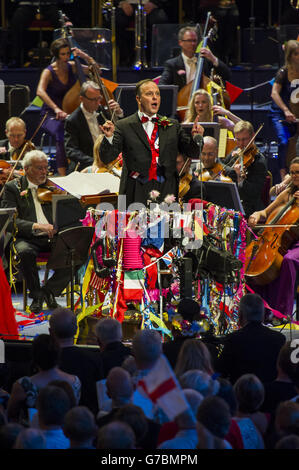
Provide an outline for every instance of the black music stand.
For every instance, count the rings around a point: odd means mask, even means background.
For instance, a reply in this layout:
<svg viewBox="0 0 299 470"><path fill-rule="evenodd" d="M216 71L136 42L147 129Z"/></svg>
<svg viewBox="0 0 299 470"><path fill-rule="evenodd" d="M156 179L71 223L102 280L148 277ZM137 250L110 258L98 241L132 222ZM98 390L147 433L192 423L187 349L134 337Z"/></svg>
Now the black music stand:
<svg viewBox="0 0 299 470"><path fill-rule="evenodd" d="M16 208L0 208L0 255L1 259L4 254L5 246L5 232L8 225L12 220L16 212Z"/></svg>
<svg viewBox="0 0 299 470"><path fill-rule="evenodd" d="M71 310L74 310L74 279L76 268L78 268L86 262L88 255L88 250L89 250L94 232L94 227L79 226L81 227L74 227L66 229L58 233L47 264L47 269L59 269L69 267L71 275Z"/></svg>

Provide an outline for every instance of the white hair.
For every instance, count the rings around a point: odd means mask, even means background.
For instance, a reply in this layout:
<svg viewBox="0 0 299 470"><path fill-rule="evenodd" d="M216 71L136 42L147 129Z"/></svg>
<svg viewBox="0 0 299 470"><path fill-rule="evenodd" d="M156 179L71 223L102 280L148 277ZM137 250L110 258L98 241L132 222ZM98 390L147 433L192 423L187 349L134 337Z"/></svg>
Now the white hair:
<svg viewBox="0 0 299 470"><path fill-rule="evenodd" d="M23 168L26 168L32 165L32 161L36 159L37 160L44 160L48 162L48 158L46 154L43 152L39 150L34 150L27 152L22 161L22 164Z"/></svg>

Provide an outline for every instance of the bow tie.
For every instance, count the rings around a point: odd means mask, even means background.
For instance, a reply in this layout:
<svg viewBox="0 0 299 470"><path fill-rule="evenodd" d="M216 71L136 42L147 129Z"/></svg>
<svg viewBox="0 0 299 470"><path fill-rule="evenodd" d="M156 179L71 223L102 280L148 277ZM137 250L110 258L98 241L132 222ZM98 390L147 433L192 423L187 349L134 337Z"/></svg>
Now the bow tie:
<svg viewBox="0 0 299 470"><path fill-rule="evenodd" d="M197 58L195 57L191 57L193 58L188 58L187 61L188 65L195 64L196 66L197 62Z"/></svg>
<svg viewBox="0 0 299 470"><path fill-rule="evenodd" d="M157 118L156 117L150 118L146 116L142 116L141 119L142 124L148 122L148 121L157 122Z"/></svg>

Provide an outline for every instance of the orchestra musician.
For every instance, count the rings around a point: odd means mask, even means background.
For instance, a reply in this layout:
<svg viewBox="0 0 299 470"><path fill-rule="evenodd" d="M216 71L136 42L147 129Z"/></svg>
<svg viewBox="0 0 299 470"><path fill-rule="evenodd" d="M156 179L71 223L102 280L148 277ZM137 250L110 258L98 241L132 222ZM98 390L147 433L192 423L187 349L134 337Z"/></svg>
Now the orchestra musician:
<svg viewBox="0 0 299 470"><path fill-rule="evenodd" d="M42 127L46 132L55 137L56 143L56 161L58 174L62 176L66 175L67 165L67 160L64 145L64 121L68 114L62 108L63 99L67 93L77 81L76 66L74 61L70 61L71 51L68 41L63 37L52 42L50 50L55 60L46 68L42 72L37 89L37 95L44 101L41 111L41 117L48 113ZM83 59L89 64L93 64L94 60L78 48L73 48L72 53ZM82 66L83 73L88 74L88 66Z"/></svg>
<svg viewBox="0 0 299 470"><path fill-rule="evenodd" d="M299 118L299 113L293 97L298 91L299 67L299 42L295 40L289 40L285 46L285 65L277 72L271 93L272 103L269 114L269 118L278 140L278 161L281 179L282 182L287 172L287 155L289 138L298 133L297 129L296 118Z"/></svg>
<svg viewBox="0 0 299 470"><path fill-rule="evenodd" d="M55 270L53 275L47 281L41 289L36 259L39 252L51 252L51 241L55 235L52 218L52 206L51 202L40 203L38 196L40 187L45 185L47 181L48 163L47 157L42 151L36 150L32 150L26 154L22 162L25 175L6 183L4 187L3 199L1 204L3 208L17 208L17 214L16 222L17 231L14 246L20 260L19 267L26 281L32 300L30 307L31 312L38 314L42 309L44 299L51 310L58 306L55 297L59 295L67 285L70 279L69 267ZM13 234L14 231L13 226L9 226L8 231Z"/></svg>
<svg viewBox="0 0 299 470"><path fill-rule="evenodd" d="M191 131L192 137L187 134L176 120L163 117L158 114L161 101L160 91L156 83L148 78L136 84L136 98L138 106L138 112L117 122L115 126L111 121L107 121L101 128L105 135L100 147L101 160L106 164L116 159L122 151L123 168L121 177L119 195L126 195L126 205L136 202L146 205L148 200L150 191L155 190L160 193L160 202L169 194L178 197L178 184L176 166L176 159L179 152L185 153L192 158L197 158L200 152L203 130L202 126L195 122ZM194 139L198 140L197 144Z"/></svg>
<svg viewBox="0 0 299 470"><path fill-rule="evenodd" d="M173 84L178 86L180 90L194 79L196 70L197 58L195 54L199 41L196 28L189 26L181 28L178 34L178 42L181 49L181 54L166 61L164 65L164 69L161 77L159 81L159 85L169 85ZM230 80L231 74L229 67L216 57L208 47L200 49L200 56L206 59L204 62L203 72L208 78L211 74L212 68L214 68L216 74L220 76L223 80Z"/></svg>
<svg viewBox="0 0 299 470"><path fill-rule="evenodd" d="M282 314L291 316L293 312L294 300L294 289L296 280L296 276L299 269L299 243L298 220L298 210L295 214L295 219L290 222L297 226L292 233L293 242L283 258L279 275L276 279L266 285L253 287L269 304L273 308L281 312ZM290 164L290 171L291 183L284 191L280 193L274 201L263 210L257 211L251 214L248 220L249 225L253 227L269 218L277 210L289 202L291 198L294 198L292 205L299 206L299 157L295 157ZM274 231L275 227L270 230ZM278 219L277 224L280 224Z"/></svg>
<svg viewBox="0 0 299 470"><path fill-rule="evenodd" d="M228 182L232 182L232 179L230 178L228 173L232 172L232 170L228 169L224 172L224 167L218 159L218 145L217 141L214 137L208 136L203 137L203 145L200 157L201 164L198 165L196 173L200 181L208 181L210 180Z"/></svg>
<svg viewBox="0 0 299 470"><path fill-rule="evenodd" d="M6 121L6 127L5 131L7 138L0 141L0 160L8 161L17 159L23 149L26 142L26 125L24 121L20 118L16 117L12 117ZM8 177L11 172L11 167L8 165L3 165L3 169L0 162L0 187L5 183ZM14 170L13 174L11 176L12 178L21 174L18 170ZM28 146L28 150L32 150L34 146L31 142ZM25 148L24 155L27 151Z"/></svg>
<svg viewBox="0 0 299 470"><path fill-rule="evenodd" d="M179 197L183 202L187 202L191 199L196 198L205 199L206 195L205 188L201 184L197 177L192 173L191 166L192 161L186 154L178 153L176 161L176 167L179 178Z"/></svg>
<svg viewBox="0 0 299 470"><path fill-rule="evenodd" d="M64 124L64 142L66 155L70 162L69 171L71 172L79 163L78 171L82 171L85 168L93 165L93 147L99 135L102 134L99 125L104 123L107 118L104 107L100 104L102 97L99 85L92 81L86 81L81 85L80 94L80 106L67 117ZM117 118L122 118L124 114L118 103L112 99L108 101L110 108Z"/></svg>
<svg viewBox="0 0 299 470"><path fill-rule="evenodd" d="M265 157L261 153L256 146L254 142L254 130L252 124L247 121L239 121L234 127L234 134L237 146L222 162L227 167L226 171L230 171L229 176L236 182L245 213L247 219L254 211L264 209L264 204L262 200L262 192L266 180L267 170ZM230 172L232 168L234 171Z"/></svg>

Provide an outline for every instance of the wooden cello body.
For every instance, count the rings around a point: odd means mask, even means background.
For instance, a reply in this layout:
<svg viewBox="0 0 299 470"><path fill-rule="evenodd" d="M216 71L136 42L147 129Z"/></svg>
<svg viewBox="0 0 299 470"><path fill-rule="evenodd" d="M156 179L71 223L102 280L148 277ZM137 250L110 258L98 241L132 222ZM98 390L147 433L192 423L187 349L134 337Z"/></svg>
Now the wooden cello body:
<svg viewBox="0 0 299 470"><path fill-rule="evenodd" d="M277 278L280 272L281 265L284 256L291 245L298 237L296 227L289 227L298 224L299 220L299 206L295 203L295 199L291 198L287 204L282 207L276 208L270 215L265 223L265 227L257 240L252 241L247 247L245 253L246 258L245 265L245 275L258 285L264 285L269 283Z"/></svg>

